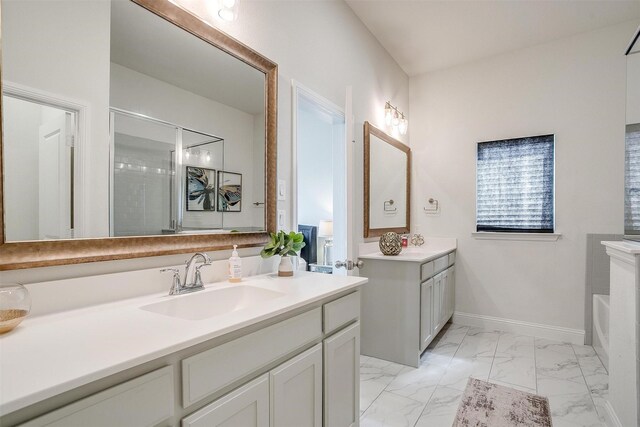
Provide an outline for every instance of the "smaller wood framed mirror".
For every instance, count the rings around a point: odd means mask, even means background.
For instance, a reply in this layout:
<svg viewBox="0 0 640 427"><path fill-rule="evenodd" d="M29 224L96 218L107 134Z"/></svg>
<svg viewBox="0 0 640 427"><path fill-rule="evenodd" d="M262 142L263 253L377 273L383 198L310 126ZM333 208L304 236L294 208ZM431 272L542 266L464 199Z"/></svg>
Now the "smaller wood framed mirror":
<svg viewBox="0 0 640 427"><path fill-rule="evenodd" d="M408 233L410 229L410 197L411 151L409 147L369 123L365 121L364 126L364 238L380 236L386 232Z"/></svg>

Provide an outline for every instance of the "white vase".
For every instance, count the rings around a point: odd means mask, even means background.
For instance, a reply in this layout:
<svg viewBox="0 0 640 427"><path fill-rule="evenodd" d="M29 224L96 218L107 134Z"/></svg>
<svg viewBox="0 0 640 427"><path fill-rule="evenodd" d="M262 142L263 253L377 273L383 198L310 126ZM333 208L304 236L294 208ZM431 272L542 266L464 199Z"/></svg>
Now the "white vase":
<svg viewBox="0 0 640 427"><path fill-rule="evenodd" d="M278 269L278 276L283 277L289 277L293 276L294 273L293 266L291 259L289 256L282 256L280 262Z"/></svg>

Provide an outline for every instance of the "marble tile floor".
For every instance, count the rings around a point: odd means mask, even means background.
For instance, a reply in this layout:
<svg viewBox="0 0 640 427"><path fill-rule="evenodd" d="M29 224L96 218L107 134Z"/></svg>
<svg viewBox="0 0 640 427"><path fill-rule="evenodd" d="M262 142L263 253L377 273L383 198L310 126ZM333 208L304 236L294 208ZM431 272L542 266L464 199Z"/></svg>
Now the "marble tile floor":
<svg viewBox="0 0 640 427"><path fill-rule="evenodd" d="M451 427L469 376L549 397L553 427L603 427L604 404L608 391L608 378L607 373L592 347L565 343L509 333L451 324L447 324L424 354L419 369L361 355L361 369L360 426L365 427L414 427Z"/></svg>

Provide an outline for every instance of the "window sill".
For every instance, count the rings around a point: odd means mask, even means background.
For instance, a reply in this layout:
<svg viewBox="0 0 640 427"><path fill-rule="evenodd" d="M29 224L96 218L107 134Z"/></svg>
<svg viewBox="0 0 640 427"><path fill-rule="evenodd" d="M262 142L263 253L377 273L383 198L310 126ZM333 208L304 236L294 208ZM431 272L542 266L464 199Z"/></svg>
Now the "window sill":
<svg viewBox="0 0 640 427"><path fill-rule="evenodd" d="M523 241L557 241L561 237L561 233L521 233L499 232L473 232L471 234L473 238L480 240L500 240Z"/></svg>

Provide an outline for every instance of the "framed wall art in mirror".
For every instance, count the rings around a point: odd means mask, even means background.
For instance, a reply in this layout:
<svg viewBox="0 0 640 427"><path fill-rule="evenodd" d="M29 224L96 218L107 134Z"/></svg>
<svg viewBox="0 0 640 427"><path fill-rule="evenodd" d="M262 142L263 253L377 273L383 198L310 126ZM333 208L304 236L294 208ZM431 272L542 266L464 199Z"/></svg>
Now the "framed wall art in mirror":
<svg viewBox="0 0 640 427"><path fill-rule="evenodd" d="M411 152L410 148L369 123L365 121L364 126L364 237L377 237L387 232L408 233L410 226L410 192Z"/></svg>
<svg viewBox="0 0 640 427"><path fill-rule="evenodd" d="M173 254L262 245L276 228L276 164L277 64L167 0L22 1L1 0L2 64L2 181L0 187L0 270ZM240 176L242 183L218 183L220 171L233 171L229 178ZM207 171L199 179L189 179L197 171ZM220 205L220 190L225 189L224 206ZM249 202L240 210L241 200Z"/></svg>

